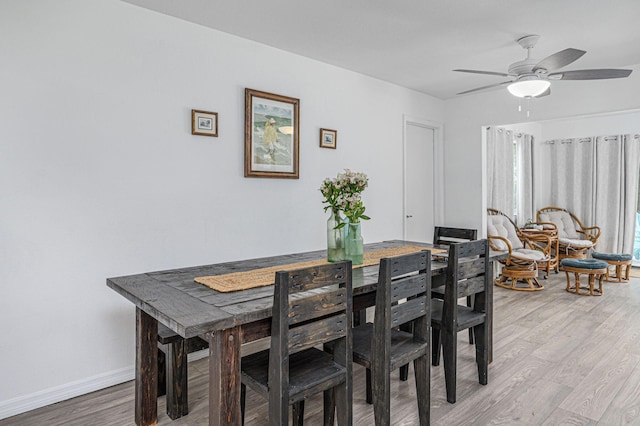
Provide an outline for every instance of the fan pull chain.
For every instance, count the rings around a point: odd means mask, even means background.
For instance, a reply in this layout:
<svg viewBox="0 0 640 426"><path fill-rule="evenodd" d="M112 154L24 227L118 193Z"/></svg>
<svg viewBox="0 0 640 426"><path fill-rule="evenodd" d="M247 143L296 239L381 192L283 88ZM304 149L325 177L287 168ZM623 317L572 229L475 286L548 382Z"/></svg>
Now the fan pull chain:
<svg viewBox="0 0 640 426"><path fill-rule="evenodd" d="M524 98L526 101L525 107L526 113L526 117L529 118L530 116L530 103L531 97L526 97ZM518 107L518 111L519 113L523 112L522 98L519 98Z"/></svg>

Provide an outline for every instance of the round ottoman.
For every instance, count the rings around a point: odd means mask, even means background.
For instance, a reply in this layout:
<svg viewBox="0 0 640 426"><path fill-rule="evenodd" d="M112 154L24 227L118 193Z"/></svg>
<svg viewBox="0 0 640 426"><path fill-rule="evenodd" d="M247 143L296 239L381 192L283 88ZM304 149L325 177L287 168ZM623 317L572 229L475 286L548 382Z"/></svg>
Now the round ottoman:
<svg viewBox="0 0 640 426"><path fill-rule="evenodd" d="M630 271L632 264L632 254L617 254L593 252L592 255L593 258L605 261L610 266L615 266L615 275L610 275L609 268L608 266L607 269L605 280L608 281L614 281L615 278L619 282L623 281L628 282L630 275ZM623 267L626 267L624 274L623 273Z"/></svg>
<svg viewBox="0 0 640 426"><path fill-rule="evenodd" d="M538 270L536 269L530 269L515 267L503 267L501 275L498 279L494 280L494 284L501 287L512 290L525 291L536 291L543 290L544 286L537 280ZM510 280L511 284L508 283Z"/></svg>
<svg viewBox="0 0 640 426"><path fill-rule="evenodd" d="M580 295L602 296L602 280L606 275L608 267L608 263L603 260L593 259L586 259L566 258L561 260L562 270L566 271L567 283L566 291ZM580 274L588 274L589 289L589 293L583 292L580 291ZM573 272L575 276L575 285L571 286L570 272ZM596 277L599 279L599 289L594 289L594 285Z"/></svg>

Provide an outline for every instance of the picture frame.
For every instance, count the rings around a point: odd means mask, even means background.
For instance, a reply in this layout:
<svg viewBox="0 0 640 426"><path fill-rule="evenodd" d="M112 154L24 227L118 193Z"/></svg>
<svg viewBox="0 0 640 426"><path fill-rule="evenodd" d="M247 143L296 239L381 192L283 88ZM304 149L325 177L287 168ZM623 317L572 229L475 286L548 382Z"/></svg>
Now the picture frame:
<svg viewBox="0 0 640 426"><path fill-rule="evenodd" d="M299 179L299 99L246 88L245 93L245 177L286 178Z"/></svg>
<svg viewBox="0 0 640 426"><path fill-rule="evenodd" d="M216 137L218 136L218 112L212 112L192 109L192 135L196 135Z"/></svg>
<svg viewBox="0 0 640 426"><path fill-rule="evenodd" d="M337 143L337 130L328 129L324 128L320 128L320 147L325 148L336 149Z"/></svg>

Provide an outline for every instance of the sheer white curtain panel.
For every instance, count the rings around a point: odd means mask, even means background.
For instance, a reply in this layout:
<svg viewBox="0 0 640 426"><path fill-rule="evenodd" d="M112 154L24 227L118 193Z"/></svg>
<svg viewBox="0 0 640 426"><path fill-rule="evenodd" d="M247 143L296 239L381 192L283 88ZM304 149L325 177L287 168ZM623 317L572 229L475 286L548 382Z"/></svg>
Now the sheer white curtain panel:
<svg viewBox="0 0 640 426"><path fill-rule="evenodd" d="M552 205L567 209L579 218L587 226L594 225L595 181L595 138L571 139L555 140L547 142L551 149L551 197Z"/></svg>
<svg viewBox="0 0 640 426"><path fill-rule="evenodd" d="M511 217L514 213L514 183L513 172L514 168L513 141L513 136L511 132L505 129L491 126L487 130L487 207L499 210Z"/></svg>
<svg viewBox="0 0 640 426"><path fill-rule="evenodd" d="M601 227L602 234L597 247L598 251L613 253L632 253L634 242L634 233L636 221L636 212L638 200L638 185L640 169L640 135L625 135L604 136L596 138L596 191L594 223Z"/></svg>
<svg viewBox="0 0 640 426"><path fill-rule="evenodd" d="M533 177L533 149L534 137L529 134L519 133L514 136L517 145L518 159L518 177L517 190L518 194L517 203L517 216L519 225L523 226L528 219L534 219L535 215L533 203L534 198Z"/></svg>

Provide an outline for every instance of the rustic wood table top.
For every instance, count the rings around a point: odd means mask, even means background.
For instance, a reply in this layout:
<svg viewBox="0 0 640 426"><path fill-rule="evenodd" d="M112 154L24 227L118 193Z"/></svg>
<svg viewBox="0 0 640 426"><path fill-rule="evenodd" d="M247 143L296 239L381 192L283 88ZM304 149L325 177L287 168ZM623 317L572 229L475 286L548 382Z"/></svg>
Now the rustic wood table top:
<svg viewBox="0 0 640 426"><path fill-rule="evenodd" d="M271 317L271 308L273 296L273 286L269 286L226 293L216 291L194 281L195 277L224 274L326 258L326 250L292 254L161 271L107 279L107 285L133 303L139 308L180 335L187 338ZM353 283L354 295L375 291L378 276L378 265L353 269ZM364 245L366 252L410 244L430 248L432 244L394 240ZM443 273L447 267L446 263L432 262L432 275Z"/></svg>

